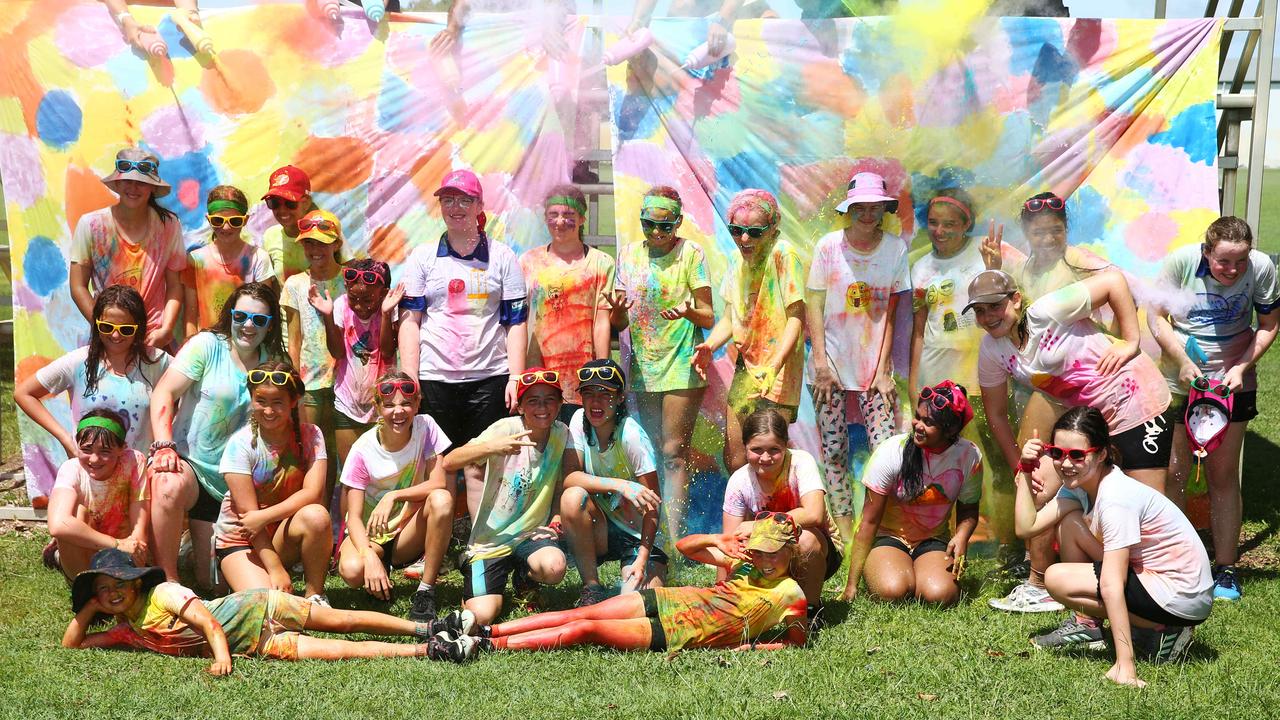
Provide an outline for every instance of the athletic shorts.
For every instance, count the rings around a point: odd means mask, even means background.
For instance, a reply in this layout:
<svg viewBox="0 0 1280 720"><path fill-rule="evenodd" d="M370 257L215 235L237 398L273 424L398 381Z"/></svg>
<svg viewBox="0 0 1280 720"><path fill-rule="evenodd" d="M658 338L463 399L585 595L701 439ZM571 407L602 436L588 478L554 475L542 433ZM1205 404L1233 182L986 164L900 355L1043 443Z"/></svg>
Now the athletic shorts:
<svg viewBox="0 0 1280 720"><path fill-rule="evenodd" d="M234 655L292 660L298 659L298 639L304 630L313 608L312 603L300 597L279 590L260 588L234 593L206 603L211 614L221 625L230 650Z"/></svg>
<svg viewBox="0 0 1280 720"><path fill-rule="evenodd" d="M428 380L420 380L422 398L419 413L429 415L449 439L455 448L465 445L498 420L509 415L504 397L509 375L504 374L479 380L451 382Z"/></svg>
<svg viewBox="0 0 1280 720"><path fill-rule="evenodd" d="M1232 394L1233 403L1229 422L1248 422L1257 417L1259 413L1257 407L1257 391L1237 391ZM1172 420L1177 424L1185 424L1185 419L1188 397L1181 397L1177 403L1177 409Z"/></svg>
<svg viewBox="0 0 1280 720"><path fill-rule="evenodd" d="M359 434L366 432L374 427L374 423L365 423L352 418L340 410L335 407L333 414L333 429L354 430Z"/></svg>
<svg viewBox="0 0 1280 720"><path fill-rule="evenodd" d="M564 551L559 539L532 539L521 542L507 555L501 557L470 561L464 564L461 569L463 580L463 594L464 600L487 595L501 595L506 587L508 578L512 572L517 570L527 572L529 558L536 552L547 547L553 547Z"/></svg>
<svg viewBox="0 0 1280 720"><path fill-rule="evenodd" d="M211 523L215 523L220 513L221 505L221 500L214 497L197 479L197 486L198 496L194 505L189 509L187 514L189 519ZM190 465L186 460L182 459L181 461Z"/></svg>
<svg viewBox="0 0 1280 720"><path fill-rule="evenodd" d="M1168 467L1173 443L1173 423L1171 419L1171 410L1166 412L1122 433L1111 435L1111 441L1120 452L1123 460L1120 464L1122 470L1164 469Z"/></svg>
<svg viewBox="0 0 1280 720"><path fill-rule="evenodd" d="M645 616L650 620L651 634L650 651L665 652L668 644L665 632L660 621L655 591L651 589L645 589L638 592L642 600Z"/></svg>
<svg viewBox="0 0 1280 720"><path fill-rule="evenodd" d="M843 559L842 549L836 545L830 535L826 532L818 532L819 536L824 540L827 550L826 559L826 563L824 571L824 580L829 579L834 576L841 566Z"/></svg>
<svg viewBox="0 0 1280 720"><path fill-rule="evenodd" d="M627 566L633 563L638 556L641 545L640 539L628 533L611 521L605 520L608 526L607 533L607 545L605 553L597 557L597 565L616 560L623 566ZM649 558L646 568L646 577L652 577L656 574L657 564L664 567L668 564L669 559L656 540L650 551Z"/></svg>
<svg viewBox="0 0 1280 720"><path fill-rule="evenodd" d="M1186 627L1202 624L1206 618L1192 620L1175 615L1164 609L1149 595L1135 571L1130 567L1125 581L1124 594L1127 609L1132 614L1154 623L1175 627ZM1100 584L1103 562L1093 562L1095 575L1098 579L1097 596L1099 601L1103 602Z"/></svg>
<svg viewBox="0 0 1280 720"><path fill-rule="evenodd" d="M947 543L937 538L928 538L912 546L902 539L895 536L883 535L877 537L873 543L872 549L880 547L890 547L898 549L907 554L913 561L931 552L947 552Z"/></svg>

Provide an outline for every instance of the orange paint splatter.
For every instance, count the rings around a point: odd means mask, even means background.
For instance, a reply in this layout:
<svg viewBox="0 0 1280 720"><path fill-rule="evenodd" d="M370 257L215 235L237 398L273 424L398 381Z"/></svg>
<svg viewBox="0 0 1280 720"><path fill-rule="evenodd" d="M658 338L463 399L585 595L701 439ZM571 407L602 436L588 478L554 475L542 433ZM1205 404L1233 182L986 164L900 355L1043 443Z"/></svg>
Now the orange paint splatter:
<svg viewBox="0 0 1280 720"><path fill-rule="evenodd" d="M379 226L372 233L368 248L369 257L393 265L402 263L406 258L408 246L408 238L406 233L395 224Z"/></svg>
<svg viewBox="0 0 1280 720"><path fill-rule="evenodd" d="M865 102L865 92L855 80L847 75L836 60L825 60L804 66L802 74L801 102L807 104L827 109L842 117L849 118L856 116Z"/></svg>
<svg viewBox="0 0 1280 720"><path fill-rule="evenodd" d="M44 92L43 84L36 80L31 64L30 46L34 39L48 32L56 23L60 15L72 8L71 3L31 3L23 10L5 9L6 13L23 12L23 19L7 34L0 35L0 64L6 71L0 74L0 96L16 97L21 103L24 120L30 135L36 136L36 114Z"/></svg>
<svg viewBox="0 0 1280 720"><path fill-rule="evenodd" d="M328 193L350 191L368 179L372 173L373 157L366 142L357 138L347 137L326 138L310 137L299 151L292 162L310 175L313 191Z"/></svg>
<svg viewBox="0 0 1280 720"><path fill-rule="evenodd" d="M228 50L217 55L217 63L212 67L205 69L201 82L201 92L217 112L226 115L251 114L261 109L268 99L275 94L276 88L261 59L253 52L242 50Z"/></svg>
<svg viewBox="0 0 1280 720"><path fill-rule="evenodd" d="M445 175L452 170L452 162L448 152L437 146L430 149L415 161L410 172L411 180L419 189L423 195L428 197L438 189Z"/></svg>
<svg viewBox="0 0 1280 720"><path fill-rule="evenodd" d="M65 180L64 196L65 200L64 212L69 228L74 229L83 215L116 204L117 200L115 196L93 171L73 165L68 165Z"/></svg>
<svg viewBox="0 0 1280 720"><path fill-rule="evenodd" d="M18 361L15 366L15 385L19 385L29 377L34 375L37 371L51 363L53 359L40 355L30 356Z"/></svg>

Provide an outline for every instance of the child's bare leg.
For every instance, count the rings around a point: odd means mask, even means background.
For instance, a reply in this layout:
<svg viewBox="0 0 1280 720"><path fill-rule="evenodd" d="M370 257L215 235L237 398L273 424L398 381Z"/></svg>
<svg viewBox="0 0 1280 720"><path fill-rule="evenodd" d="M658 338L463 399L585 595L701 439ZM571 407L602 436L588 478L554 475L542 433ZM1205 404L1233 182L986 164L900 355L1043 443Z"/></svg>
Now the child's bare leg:
<svg viewBox="0 0 1280 720"><path fill-rule="evenodd" d="M599 620L583 619L575 620L565 625L526 632L508 637L502 637L492 640L494 648L513 650L551 650L582 645L595 645L622 650L648 650L652 642L652 629L650 618L631 618L629 619Z"/></svg>
<svg viewBox="0 0 1280 720"><path fill-rule="evenodd" d="M550 628L556 628L578 620L615 620L641 618L645 617L644 603L640 595L635 592L610 598L594 605L562 611L539 613L505 623L494 625L490 628L491 638L503 637Z"/></svg>
<svg viewBox="0 0 1280 720"><path fill-rule="evenodd" d="M733 407L728 407L725 414L726 420L726 438L723 458L727 471L731 474L746 464L746 452L742 437L741 423L750 410L742 415L735 411Z"/></svg>
<svg viewBox="0 0 1280 720"><path fill-rule="evenodd" d="M914 560L915 586L915 596L922 602L946 607L954 604L959 600L960 588L955 578L948 568L952 562L945 552L929 552Z"/></svg>
<svg viewBox="0 0 1280 720"><path fill-rule="evenodd" d="M180 461L178 472L151 472L149 480L151 491L151 522L152 550L155 561L164 571L168 581L179 581L177 562L183 522L187 512L196 503L198 492L196 479L189 465ZM198 572L203 567L203 574L198 573L198 579L202 582L208 582L208 559L200 563L202 547L207 550L211 530L210 523L200 523L210 530L204 536L205 545L194 545ZM194 520L191 524L193 544L197 539L196 524Z"/></svg>
<svg viewBox="0 0 1280 720"><path fill-rule="evenodd" d="M431 491L423 508L419 512L426 516L425 540L413 548L422 547L424 561L421 582L430 585L435 583L452 535L453 527L454 494L444 487Z"/></svg>
<svg viewBox="0 0 1280 720"><path fill-rule="evenodd" d="M869 591L880 599L888 601L900 601L914 596L916 584L913 562L908 554L897 547L883 546L871 549L864 566L863 576Z"/></svg>
<svg viewBox="0 0 1280 720"><path fill-rule="evenodd" d="M64 574L68 580L73 580L77 574L87 569L96 550L91 548L75 545L65 541L60 541L58 545L59 563Z"/></svg>
<svg viewBox="0 0 1280 720"><path fill-rule="evenodd" d="M806 529L801 532L795 559L791 562L795 570L793 575L803 590L810 607L814 607L821 603L821 594L826 566L828 548L825 539Z"/></svg>
<svg viewBox="0 0 1280 720"><path fill-rule="evenodd" d="M305 626L305 630L343 634L358 633L405 636L417 634L418 625L414 622L387 614L371 611L336 609L313 604Z"/></svg>
<svg viewBox="0 0 1280 720"><path fill-rule="evenodd" d="M560 514L570 548L584 585L599 584L597 557L607 548L607 521L587 492L579 487L565 488L561 496Z"/></svg>
<svg viewBox="0 0 1280 720"><path fill-rule="evenodd" d="M411 643L392 643L377 641L352 641L341 639L321 638L303 635L298 637L297 656L299 660L336 660L366 658L412 657L419 653L418 645Z"/></svg>
<svg viewBox="0 0 1280 720"><path fill-rule="evenodd" d="M345 464L347 458L351 448L360 435L360 430L353 428L339 428L334 430L334 437L338 459L341 464Z"/></svg>
<svg viewBox="0 0 1280 720"><path fill-rule="evenodd" d="M324 584L332 551L332 527L328 510L320 504L312 503L302 507L291 517L282 522L276 536L275 543L282 560L289 567L299 556L303 565L305 589L304 596L308 597L318 594L324 595Z"/></svg>
<svg viewBox="0 0 1280 720"><path fill-rule="evenodd" d="M476 622L480 625L492 624L502 610L503 600L503 594L488 594L471 598L464 601L464 608L471 611L476 616Z"/></svg>
<svg viewBox="0 0 1280 720"><path fill-rule="evenodd" d="M528 557L528 577L539 584L551 586L558 584L564 577L567 567L567 560L563 551L556 547L542 547Z"/></svg>
<svg viewBox="0 0 1280 720"><path fill-rule="evenodd" d="M355 547L349 536L343 539L339 548L337 569L340 576L347 585L352 588L363 587L365 581L364 576L365 558ZM381 549L375 545L373 552L380 553Z"/></svg>
<svg viewBox="0 0 1280 720"><path fill-rule="evenodd" d="M674 539L684 536L684 518L687 511L690 476L688 461L691 440L701 404L706 388L660 393L658 402L662 432L661 447L663 471L663 481L660 487L663 499L663 509L667 516L669 549L674 550Z"/></svg>

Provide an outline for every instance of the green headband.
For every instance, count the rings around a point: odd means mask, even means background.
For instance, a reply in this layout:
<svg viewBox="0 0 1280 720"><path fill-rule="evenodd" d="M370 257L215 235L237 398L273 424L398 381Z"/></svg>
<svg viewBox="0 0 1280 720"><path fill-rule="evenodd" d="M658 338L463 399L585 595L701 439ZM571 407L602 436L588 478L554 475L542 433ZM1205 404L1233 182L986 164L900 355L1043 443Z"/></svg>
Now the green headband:
<svg viewBox="0 0 1280 720"><path fill-rule="evenodd" d="M680 202L663 196L650 195L644 197L642 204L641 212L647 209L665 209L678 216L682 213L682 206Z"/></svg>
<svg viewBox="0 0 1280 720"><path fill-rule="evenodd" d="M223 210L234 210L243 214L247 213L248 206L232 200L222 199L218 199L207 202L207 212L211 214Z"/></svg>
<svg viewBox="0 0 1280 720"><path fill-rule="evenodd" d="M81 431L91 427L99 427L109 431L123 442L126 437L126 432L122 425L118 422L109 418L96 416L82 418L77 425L77 435Z"/></svg>
<svg viewBox="0 0 1280 720"><path fill-rule="evenodd" d="M587 207L583 202L574 197L562 195L548 197L543 207L549 207L555 205L561 205L571 207L581 215L585 217L587 213Z"/></svg>

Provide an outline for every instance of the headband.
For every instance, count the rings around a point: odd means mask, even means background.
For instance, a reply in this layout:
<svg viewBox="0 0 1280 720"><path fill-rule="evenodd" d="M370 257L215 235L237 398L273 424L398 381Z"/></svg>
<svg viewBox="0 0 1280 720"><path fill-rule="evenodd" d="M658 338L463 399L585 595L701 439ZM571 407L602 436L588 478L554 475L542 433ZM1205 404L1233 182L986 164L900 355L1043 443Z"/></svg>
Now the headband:
<svg viewBox="0 0 1280 720"><path fill-rule="evenodd" d="M247 204L243 204L233 200L225 199L218 199L207 202L207 212L212 213L224 210L234 210L246 214L248 209Z"/></svg>
<svg viewBox="0 0 1280 720"><path fill-rule="evenodd" d="M547 198L543 207L549 207L555 205L561 205L571 207L581 215L585 217L587 213L586 205L581 201L574 197L563 195L557 195Z"/></svg>
<svg viewBox="0 0 1280 720"><path fill-rule="evenodd" d="M127 436L124 427L118 422L109 418L97 416L91 416L81 419L77 425L77 433L88 428L95 427L106 429L123 442Z"/></svg>
<svg viewBox="0 0 1280 720"><path fill-rule="evenodd" d="M929 201L929 206L939 202L948 204L960 209L965 216L967 224L972 225L973 222L971 209L963 202L948 196L937 196Z"/></svg>
<svg viewBox="0 0 1280 720"><path fill-rule="evenodd" d="M644 197L641 208L642 212L647 209L665 209L678 216L682 213L682 206L680 202L666 197L654 195L649 195Z"/></svg>

